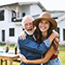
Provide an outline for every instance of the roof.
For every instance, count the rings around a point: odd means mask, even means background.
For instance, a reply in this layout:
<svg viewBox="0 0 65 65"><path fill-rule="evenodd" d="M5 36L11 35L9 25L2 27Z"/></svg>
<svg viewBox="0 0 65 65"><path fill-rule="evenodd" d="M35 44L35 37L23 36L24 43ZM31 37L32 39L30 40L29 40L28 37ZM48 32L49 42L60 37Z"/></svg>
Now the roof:
<svg viewBox="0 0 65 65"><path fill-rule="evenodd" d="M10 3L5 3L0 5L0 7L5 6L7 6L15 4L22 5L33 4L37 4L37 2L12 2Z"/></svg>
<svg viewBox="0 0 65 65"><path fill-rule="evenodd" d="M0 6L3 5L11 4L14 3L12 4L19 2L37 2L39 1L31 0L24 0L26 1L22 0L8 0L10 1L6 0L2 0L1 2L0 0Z"/></svg>
<svg viewBox="0 0 65 65"><path fill-rule="evenodd" d="M51 16L54 18L58 17L56 18L58 18L64 15L65 15L65 12L53 12L55 13L51 13Z"/></svg>
<svg viewBox="0 0 65 65"><path fill-rule="evenodd" d="M55 12L50 14L53 16L51 17L55 18L57 22L60 22L65 20L65 12Z"/></svg>
<svg viewBox="0 0 65 65"><path fill-rule="evenodd" d="M50 13L53 19L54 18L55 19L63 16L64 14L65 16L65 12L53 12L55 13ZM35 18L38 18L40 14L36 15L32 16Z"/></svg>
<svg viewBox="0 0 65 65"><path fill-rule="evenodd" d="M6 6L15 5L16 4L21 6L22 5L31 5L36 4L43 10L41 11L46 11L46 10L43 6L39 1L26 1L28 2L24 1L20 1L22 2L17 2L5 3L1 5L0 6L1 7Z"/></svg>

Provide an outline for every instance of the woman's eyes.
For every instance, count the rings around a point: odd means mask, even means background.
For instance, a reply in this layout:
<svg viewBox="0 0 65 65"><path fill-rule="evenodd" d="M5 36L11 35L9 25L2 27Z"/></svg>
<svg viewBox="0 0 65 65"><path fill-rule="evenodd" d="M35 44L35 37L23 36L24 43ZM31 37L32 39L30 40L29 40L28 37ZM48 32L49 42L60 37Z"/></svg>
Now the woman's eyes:
<svg viewBox="0 0 65 65"><path fill-rule="evenodd" d="M48 24L48 22L45 22L45 24Z"/></svg>
<svg viewBox="0 0 65 65"><path fill-rule="evenodd" d="M43 24L48 24L48 22L42 23L44 22L39 22Z"/></svg>

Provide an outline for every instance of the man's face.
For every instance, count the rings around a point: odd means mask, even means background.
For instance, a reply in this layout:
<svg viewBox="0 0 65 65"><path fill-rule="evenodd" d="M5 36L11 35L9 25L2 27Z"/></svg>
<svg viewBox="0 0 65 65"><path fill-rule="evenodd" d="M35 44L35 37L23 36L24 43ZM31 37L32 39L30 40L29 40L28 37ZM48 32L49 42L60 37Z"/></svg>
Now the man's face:
<svg viewBox="0 0 65 65"><path fill-rule="evenodd" d="M24 22L24 26L23 26L28 35L32 35L34 31L33 24L32 20L33 21L31 18L27 18Z"/></svg>

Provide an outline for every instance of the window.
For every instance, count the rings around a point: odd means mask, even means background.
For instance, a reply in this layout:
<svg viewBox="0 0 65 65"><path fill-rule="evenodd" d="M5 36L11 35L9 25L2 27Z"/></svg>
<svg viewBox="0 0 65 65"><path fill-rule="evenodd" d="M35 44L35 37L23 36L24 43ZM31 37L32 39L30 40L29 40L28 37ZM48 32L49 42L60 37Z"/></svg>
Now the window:
<svg viewBox="0 0 65 65"><path fill-rule="evenodd" d="M15 18L16 20L16 13L13 9L12 12L12 20L13 22Z"/></svg>
<svg viewBox="0 0 65 65"><path fill-rule="evenodd" d="M23 18L25 16L25 12L23 12L22 15Z"/></svg>
<svg viewBox="0 0 65 65"><path fill-rule="evenodd" d="M5 41L5 30L2 30L2 41Z"/></svg>
<svg viewBox="0 0 65 65"><path fill-rule="evenodd" d="M12 17L16 17L16 13L13 9L12 12Z"/></svg>
<svg viewBox="0 0 65 65"><path fill-rule="evenodd" d="M59 35L59 39L60 37L60 31L59 33L60 29L60 28L57 27L56 31L57 31Z"/></svg>
<svg viewBox="0 0 65 65"><path fill-rule="evenodd" d="M1 10L0 13L0 21L4 20L4 10Z"/></svg>
<svg viewBox="0 0 65 65"><path fill-rule="evenodd" d="M9 31L9 36L14 36L14 28L10 28Z"/></svg>

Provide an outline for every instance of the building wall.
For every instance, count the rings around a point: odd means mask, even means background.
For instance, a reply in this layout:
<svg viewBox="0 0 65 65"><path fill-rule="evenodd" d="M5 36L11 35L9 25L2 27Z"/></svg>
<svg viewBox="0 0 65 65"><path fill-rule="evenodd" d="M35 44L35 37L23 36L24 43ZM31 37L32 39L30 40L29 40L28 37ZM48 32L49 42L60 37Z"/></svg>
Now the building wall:
<svg viewBox="0 0 65 65"><path fill-rule="evenodd" d="M38 5L31 5L30 8L30 15L32 16L40 14L42 11Z"/></svg>
<svg viewBox="0 0 65 65"><path fill-rule="evenodd" d="M22 6L22 13L25 12L26 12L26 15L30 15L30 5L24 5L26 6Z"/></svg>
<svg viewBox="0 0 65 65"><path fill-rule="evenodd" d="M17 43L18 36L18 34L19 36L22 31L22 26L16 26L14 27L15 26L9 28L14 28L15 30L15 36L12 37L10 36L9 35L7 39L10 41L10 44L14 43L12 44Z"/></svg>
<svg viewBox="0 0 65 65"><path fill-rule="evenodd" d="M60 30L59 29L60 35L60 41L64 41L65 41L65 40L63 40L63 29L65 29L65 20L64 20L60 22L58 22L58 27Z"/></svg>
<svg viewBox="0 0 65 65"><path fill-rule="evenodd" d="M11 12L5 8L0 8L0 10L4 9L5 11L4 15L5 19L4 21L0 21L0 42L2 42L2 30L5 30L5 41L4 42L10 41L8 42L13 43L17 42L18 35L22 32L22 26L20 25L16 25L14 21L13 23L11 20L12 16L12 12ZM22 13L25 12L27 16L28 15L32 15L30 16L40 14L42 12L40 8L36 5L23 5L25 6L21 5L23 6L19 6L19 17L21 18L22 17ZM9 28L14 28L15 30L15 36L12 36L14 37L9 36ZM8 9L16 11L16 6L11 6L9 7L8 8ZM20 24L21 24L21 23L20 22Z"/></svg>
<svg viewBox="0 0 65 65"><path fill-rule="evenodd" d="M11 21L11 12L6 9L5 10L5 16L4 14L5 18L5 22L6 22L10 23Z"/></svg>
<svg viewBox="0 0 65 65"><path fill-rule="evenodd" d="M20 17L22 17L22 13L25 13L26 15L30 15L30 5L24 5L23 7L23 5L19 7L19 13Z"/></svg>
<svg viewBox="0 0 65 65"><path fill-rule="evenodd" d="M2 30L5 30L5 42L10 41L12 43L16 42L18 36L22 31L22 26L16 26L15 23L5 23L7 24L3 23L0 23L0 42L2 42ZM10 28L14 28L15 29L14 32L14 36L9 36L9 30Z"/></svg>
<svg viewBox="0 0 65 65"><path fill-rule="evenodd" d="M16 42L18 36L21 32L22 30L21 26L17 26L14 21L13 23L11 20L12 16L12 12L11 12L6 9L4 9L5 10L4 15L5 19L2 21L0 21L0 42L2 42L2 30L5 30L5 41L4 42L8 41L8 39L11 43ZM15 30L15 36L11 37L10 35L9 37L9 28L14 28ZM14 9L13 7L12 10ZM0 9L2 10L4 10L2 9ZM18 32L18 30L19 30L19 31Z"/></svg>
<svg viewBox="0 0 65 65"><path fill-rule="evenodd" d="M63 28L65 28L65 20L62 21L58 23L58 27Z"/></svg>

